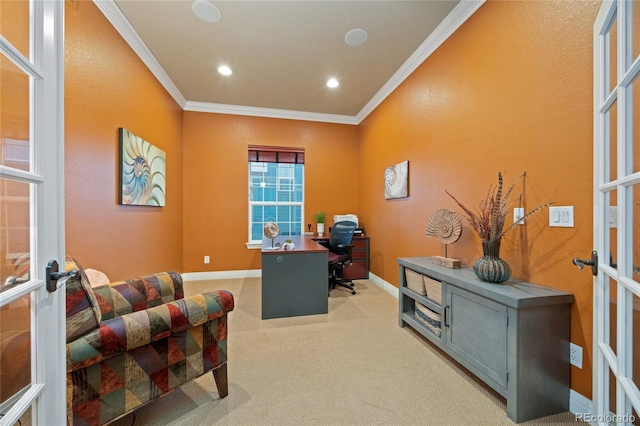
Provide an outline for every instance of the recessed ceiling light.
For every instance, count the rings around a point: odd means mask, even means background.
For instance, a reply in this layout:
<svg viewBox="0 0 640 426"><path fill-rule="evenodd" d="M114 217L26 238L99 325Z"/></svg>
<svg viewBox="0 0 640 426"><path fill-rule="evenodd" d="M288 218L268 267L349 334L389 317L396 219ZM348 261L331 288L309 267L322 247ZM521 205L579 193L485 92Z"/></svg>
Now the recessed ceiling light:
<svg viewBox="0 0 640 426"><path fill-rule="evenodd" d="M335 88L339 86L339 82L334 78L332 78L328 80L326 84L327 84L327 86L331 88Z"/></svg>
<svg viewBox="0 0 640 426"><path fill-rule="evenodd" d="M232 74L232 70L227 66L225 65L221 65L223 66L218 67L218 71L220 74L227 75L227 76Z"/></svg>
<svg viewBox="0 0 640 426"><path fill-rule="evenodd" d="M352 29L346 33L345 37L345 41L348 45L353 46L357 46L361 45L366 42L368 36L365 30L359 29Z"/></svg>
<svg viewBox="0 0 640 426"><path fill-rule="evenodd" d="M216 22L220 20L221 16L220 12L218 8L208 1L204 0L195 0L192 5L192 9L195 14L201 19L208 22Z"/></svg>

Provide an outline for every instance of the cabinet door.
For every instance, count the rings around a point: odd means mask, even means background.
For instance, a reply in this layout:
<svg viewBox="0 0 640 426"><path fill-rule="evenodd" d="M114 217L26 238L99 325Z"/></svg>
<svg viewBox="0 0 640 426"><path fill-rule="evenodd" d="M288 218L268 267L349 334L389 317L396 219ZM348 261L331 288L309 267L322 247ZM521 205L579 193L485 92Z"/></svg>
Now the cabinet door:
<svg viewBox="0 0 640 426"><path fill-rule="evenodd" d="M448 329L446 334L446 344L452 352L456 353L471 365L471 370L475 369L503 387L507 388L507 307L451 285L447 285L447 306L445 312L446 322Z"/></svg>

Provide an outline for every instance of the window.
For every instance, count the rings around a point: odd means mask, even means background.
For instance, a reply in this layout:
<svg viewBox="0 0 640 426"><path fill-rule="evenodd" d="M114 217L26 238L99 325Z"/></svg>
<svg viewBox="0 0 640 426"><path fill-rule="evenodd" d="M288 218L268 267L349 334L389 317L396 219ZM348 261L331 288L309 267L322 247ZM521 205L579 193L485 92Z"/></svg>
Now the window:
<svg viewBox="0 0 640 426"><path fill-rule="evenodd" d="M278 224L281 236L302 235L303 231L304 173L304 149L256 146L249 146L249 243L262 243L264 223L272 221Z"/></svg>

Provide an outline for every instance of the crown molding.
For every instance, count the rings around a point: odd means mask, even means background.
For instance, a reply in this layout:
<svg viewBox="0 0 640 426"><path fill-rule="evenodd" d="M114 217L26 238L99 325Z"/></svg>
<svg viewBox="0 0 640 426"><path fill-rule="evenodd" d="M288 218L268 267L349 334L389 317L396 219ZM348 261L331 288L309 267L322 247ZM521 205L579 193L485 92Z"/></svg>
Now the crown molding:
<svg viewBox="0 0 640 426"><path fill-rule="evenodd" d="M340 115L299 111L265 108L222 104L187 101L184 110L188 111L227 114L264 117L271 118L287 119L309 121L354 125L359 124L354 116Z"/></svg>
<svg viewBox="0 0 640 426"><path fill-rule="evenodd" d="M244 106L187 101L168 75L124 16L113 0L93 0L95 4L145 64L182 109L188 111L253 116L272 118L322 122L353 125L358 125L381 103L420 65L483 4L486 0L461 0L458 4L434 31L416 50L382 87L357 115L353 116L276 109Z"/></svg>
<svg viewBox="0 0 640 426"><path fill-rule="evenodd" d="M93 0L94 3L149 69L167 91L183 109L187 101L168 75L122 13L113 0Z"/></svg>
<svg viewBox="0 0 640 426"><path fill-rule="evenodd" d="M431 34L416 50L382 87L355 117L358 125L383 101L420 65L441 45L471 16L476 12L478 8L484 4L485 0L461 0L458 4Z"/></svg>

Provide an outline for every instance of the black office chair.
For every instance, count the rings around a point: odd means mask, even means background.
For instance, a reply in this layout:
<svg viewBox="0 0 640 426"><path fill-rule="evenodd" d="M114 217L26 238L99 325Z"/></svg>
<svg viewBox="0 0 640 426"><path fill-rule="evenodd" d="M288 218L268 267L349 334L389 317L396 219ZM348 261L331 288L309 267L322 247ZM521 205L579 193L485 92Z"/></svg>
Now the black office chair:
<svg viewBox="0 0 640 426"><path fill-rule="evenodd" d="M333 224L330 234L329 240L324 244L329 250L328 256L329 276L328 278L329 292L337 286L341 286L350 290L352 294L356 294L353 282L343 280L343 270L352 264L352 258L351 254L352 248L351 241L355 230L357 226L355 222L347 221L341 221Z"/></svg>

